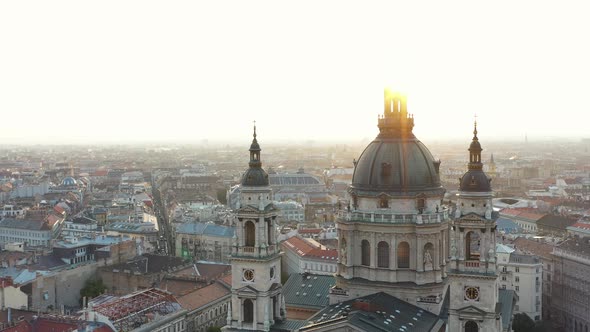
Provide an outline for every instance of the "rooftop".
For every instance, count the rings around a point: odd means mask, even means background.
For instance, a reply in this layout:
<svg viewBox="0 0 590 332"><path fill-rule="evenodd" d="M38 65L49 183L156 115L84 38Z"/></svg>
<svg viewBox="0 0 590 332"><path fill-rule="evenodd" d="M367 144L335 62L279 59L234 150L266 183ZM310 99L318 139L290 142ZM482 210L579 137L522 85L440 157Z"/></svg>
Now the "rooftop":
<svg viewBox="0 0 590 332"><path fill-rule="evenodd" d="M501 306L500 312L502 319L503 330L509 330L510 324L512 320L512 315L514 310L514 306L517 300L517 295L514 290L499 289L499 296L498 301Z"/></svg>
<svg viewBox="0 0 590 332"><path fill-rule="evenodd" d="M434 328L437 332L445 324L437 316L416 306L385 293L381 292L328 306L314 315L310 320L312 324L300 329L303 331L322 324L326 324L341 320L347 320L352 325L361 330L368 331L375 331L379 330L386 331L432 331Z"/></svg>
<svg viewBox="0 0 590 332"><path fill-rule="evenodd" d="M130 330L139 323L147 321L149 317L162 317L177 312L182 309L180 305L173 295L165 291L153 288L141 290L125 296L120 297L100 298L101 304L91 300L93 308L90 309L90 303L88 311L105 316L118 331Z"/></svg>
<svg viewBox="0 0 590 332"><path fill-rule="evenodd" d="M512 253L510 256L509 261L510 263L527 264L533 265L534 264L541 264L539 257L523 254Z"/></svg>
<svg viewBox="0 0 590 332"><path fill-rule="evenodd" d="M185 223L176 225L176 233L186 234L201 235L207 235L221 237L227 237L231 238L234 234L234 228L215 224L211 222L205 223Z"/></svg>
<svg viewBox="0 0 590 332"><path fill-rule="evenodd" d="M523 237L519 237L513 241L513 243L516 249L522 252L537 255L537 256L549 258L553 250L553 246L549 244L540 241L528 239Z"/></svg>
<svg viewBox="0 0 590 332"><path fill-rule="evenodd" d="M190 311L198 309L209 304L225 297L229 297L231 294L231 289L227 287L221 283L216 282L206 286L198 289L189 293L178 298L178 301L184 309L186 309Z"/></svg>
<svg viewBox="0 0 590 332"><path fill-rule="evenodd" d="M289 278L283 287L283 294L285 298L285 302L287 306L291 306L318 309L321 309L329 305L329 299L328 297L330 288L335 285L335 278L332 276L305 274L291 274Z"/></svg>
<svg viewBox="0 0 590 332"><path fill-rule="evenodd" d="M37 231L51 231L47 223L42 221L31 220L13 219L9 218L5 218L0 221L0 227L16 229L30 230Z"/></svg>
<svg viewBox="0 0 590 332"><path fill-rule="evenodd" d="M147 274L156 273L166 271L180 266L184 266L186 262L183 258L170 256L164 256L152 254L144 254L144 255L136 257L124 263L113 265L114 266L104 267L110 269L116 269L122 271L128 270L134 273Z"/></svg>

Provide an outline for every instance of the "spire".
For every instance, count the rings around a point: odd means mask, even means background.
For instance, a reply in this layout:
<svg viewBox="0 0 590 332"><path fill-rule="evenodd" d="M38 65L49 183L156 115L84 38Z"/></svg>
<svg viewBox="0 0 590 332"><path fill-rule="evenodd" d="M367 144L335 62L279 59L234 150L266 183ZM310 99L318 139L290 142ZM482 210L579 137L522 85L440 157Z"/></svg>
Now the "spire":
<svg viewBox="0 0 590 332"><path fill-rule="evenodd" d="M262 165L260 155L261 149L257 139L256 126L254 121L253 134L253 139L249 150L250 152L249 168L247 169L242 178L242 185L247 186L268 186L268 174L262 169Z"/></svg>
<svg viewBox="0 0 590 332"><path fill-rule="evenodd" d="M260 154L261 149L257 141L256 126L256 121L254 121L253 132L253 139L249 150L250 152L250 161L249 163L250 167L261 167Z"/></svg>
<svg viewBox="0 0 590 332"><path fill-rule="evenodd" d="M474 128L473 133L474 135L472 141L468 150L470 152L470 156L469 169L474 169L483 170L483 165L481 162L481 155L482 149L477 136L477 119L474 122Z"/></svg>
<svg viewBox="0 0 590 332"><path fill-rule="evenodd" d="M408 114L406 97L398 93L392 93L389 89L385 89L384 96L384 113L378 117L378 125L380 132L379 137L413 137L412 131L414 124L414 120L413 115Z"/></svg>

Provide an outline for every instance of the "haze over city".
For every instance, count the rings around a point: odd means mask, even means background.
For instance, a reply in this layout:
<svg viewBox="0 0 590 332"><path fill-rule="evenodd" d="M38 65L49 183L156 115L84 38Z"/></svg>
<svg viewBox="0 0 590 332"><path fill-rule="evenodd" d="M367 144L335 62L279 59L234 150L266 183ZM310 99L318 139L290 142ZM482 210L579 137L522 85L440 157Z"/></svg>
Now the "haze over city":
<svg viewBox="0 0 590 332"><path fill-rule="evenodd" d="M525 1L516 3L505 1L484 4L465 1L422 3L373 2L360 4L339 1L280 3L270 1L174 2L139 1L87 3L74 1L0 3L0 107L4 124L0 133L0 144L53 144L179 142L204 142L238 143L250 136L252 121L256 119L263 142L289 143L310 140L347 143L374 138L385 86L408 96L408 111L416 116L415 135L427 141L467 138L476 113L478 117L481 137L487 140L534 140L554 138L582 138L586 132L584 119L590 108L586 90L590 83L590 52L583 42L590 27L583 2L554 3Z"/></svg>

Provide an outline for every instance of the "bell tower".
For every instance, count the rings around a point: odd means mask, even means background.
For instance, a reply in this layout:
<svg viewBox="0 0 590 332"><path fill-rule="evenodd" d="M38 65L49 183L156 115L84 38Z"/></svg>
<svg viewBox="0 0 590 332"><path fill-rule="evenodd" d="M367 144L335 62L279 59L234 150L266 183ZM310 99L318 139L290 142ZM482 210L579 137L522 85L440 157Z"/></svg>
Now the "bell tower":
<svg viewBox="0 0 590 332"><path fill-rule="evenodd" d="M496 267L495 235L496 225L492 207L492 196L491 181L484 172L481 157L482 149L477 136L477 122L474 126L474 135L469 148L469 158L468 171L459 179L460 187L454 219L451 223L450 238L451 236L450 262L448 275L450 284L449 331L465 332L502 331L500 312L496 311L499 295Z"/></svg>
<svg viewBox="0 0 590 332"><path fill-rule="evenodd" d="M275 222L278 212L272 203L272 190L269 185L268 174L263 170L260 155L261 150L256 137L256 126L254 126L253 140L250 147L250 156L249 167L244 174L241 181L241 188L237 211L231 257L232 273L232 295L231 302L227 317L227 325L223 331L268 331L275 321L285 319L286 313L280 280L281 273L280 254L280 247L277 242Z"/></svg>

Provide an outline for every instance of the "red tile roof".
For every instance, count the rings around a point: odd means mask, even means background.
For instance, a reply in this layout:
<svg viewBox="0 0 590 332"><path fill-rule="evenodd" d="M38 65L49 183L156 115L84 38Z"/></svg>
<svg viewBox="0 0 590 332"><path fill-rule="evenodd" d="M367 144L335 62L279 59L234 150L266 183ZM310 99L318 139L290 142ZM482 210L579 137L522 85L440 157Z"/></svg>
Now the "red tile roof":
<svg viewBox="0 0 590 332"><path fill-rule="evenodd" d="M217 282L212 284L194 291L178 298L178 301L184 309L191 311L199 308L205 305L230 295L231 293L230 289L220 283Z"/></svg>
<svg viewBox="0 0 590 332"><path fill-rule="evenodd" d="M338 251L335 249L327 249L315 248L309 252L304 256L309 257L313 257L321 259L334 260L338 259Z"/></svg>
<svg viewBox="0 0 590 332"><path fill-rule="evenodd" d="M108 172L108 170L100 169L102 170L96 170L96 171L92 173L92 176L98 177L99 176L107 176Z"/></svg>
<svg viewBox="0 0 590 332"><path fill-rule="evenodd" d="M292 237L282 243L283 250L288 250L296 253L297 255L302 256L319 259L333 260L337 259L338 255L338 251L335 249L327 249L323 246L321 247L315 246L307 241L301 238L297 237Z"/></svg>
<svg viewBox="0 0 590 332"><path fill-rule="evenodd" d="M530 220L535 221L539 220L540 219L544 216L546 216L544 214L536 213L537 209L527 208L516 208L512 209L504 209L500 211L501 214Z"/></svg>
<svg viewBox="0 0 590 332"><path fill-rule="evenodd" d="M8 327L4 329L0 328L0 332L33 332L33 329L30 323L25 320L24 320L17 322L14 326Z"/></svg>
<svg viewBox="0 0 590 332"><path fill-rule="evenodd" d="M570 227L582 228L583 229L590 230L590 224L588 223L587 223L578 222L574 224Z"/></svg>
<svg viewBox="0 0 590 332"><path fill-rule="evenodd" d="M307 253L314 249L314 246L313 246L308 242L298 237L292 237L282 243L282 247L286 250L288 250L292 251L296 253L300 256L304 256Z"/></svg>
<svg viewBox="0 0 590 332"><path fill-rule="evenodd" d="M543 257L549 258L553 250L553 246L549 244L543 242L527 239L523 237L519 237L513 241L513 243L516 249L526 253L528 253Z"/></svg>

